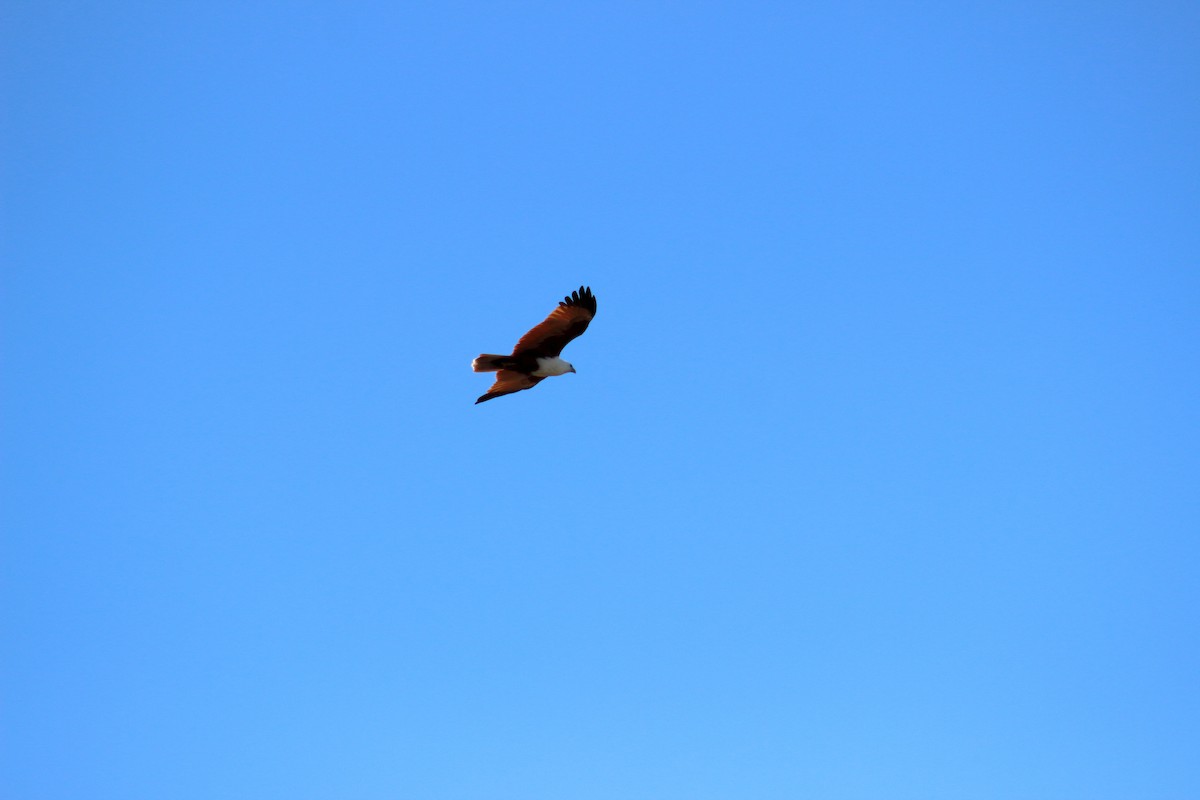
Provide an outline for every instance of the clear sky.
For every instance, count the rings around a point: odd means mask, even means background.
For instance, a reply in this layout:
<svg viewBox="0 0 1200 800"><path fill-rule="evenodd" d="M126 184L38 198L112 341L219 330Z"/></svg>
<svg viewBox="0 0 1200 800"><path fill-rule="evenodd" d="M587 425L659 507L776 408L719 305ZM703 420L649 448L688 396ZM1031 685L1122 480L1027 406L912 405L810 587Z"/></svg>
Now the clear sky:
<svg viewBox="0 0 1200 800"><path fill-rule="evenodd" d="M75 3L9 0L0 11L3 422L0 587L0 795L15 800L201 799L634 800L754 798L1198 798L1200 781L1200 8L1187 2L992 3ZM477 407L489 380L468 367L478 352L503 352L580 283L594 287L600 310L589 331L563 353L579 371Z"/></svg>

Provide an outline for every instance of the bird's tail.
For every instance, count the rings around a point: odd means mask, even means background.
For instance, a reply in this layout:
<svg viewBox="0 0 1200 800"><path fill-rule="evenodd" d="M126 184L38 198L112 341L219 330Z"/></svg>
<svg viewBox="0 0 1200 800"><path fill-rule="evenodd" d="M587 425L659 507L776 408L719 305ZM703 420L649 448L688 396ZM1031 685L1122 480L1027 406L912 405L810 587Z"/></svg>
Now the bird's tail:
<svg viewBox="0 0 1200 800"><path fill-rule="evenodd" d="M486 354L481 354L472 362L472 367L475 372L494 372L506 368L512 364L514 360L509 356Z"/></svg>

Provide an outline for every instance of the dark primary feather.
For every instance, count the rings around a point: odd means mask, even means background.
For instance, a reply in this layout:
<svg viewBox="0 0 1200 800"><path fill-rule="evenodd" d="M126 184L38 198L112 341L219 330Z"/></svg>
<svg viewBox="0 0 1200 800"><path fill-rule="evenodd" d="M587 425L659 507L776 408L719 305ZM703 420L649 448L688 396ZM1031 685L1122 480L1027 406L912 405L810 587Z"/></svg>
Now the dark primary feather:
<svg viewBox="0 0 1200 800"><path fill-rule="evenodd" d="M573 291L571 295L564 298L564 301L560 302L559 306L578 306L588 311L594 317L597 309L596 300L589 287L581 286L579 290Z"/></svg>

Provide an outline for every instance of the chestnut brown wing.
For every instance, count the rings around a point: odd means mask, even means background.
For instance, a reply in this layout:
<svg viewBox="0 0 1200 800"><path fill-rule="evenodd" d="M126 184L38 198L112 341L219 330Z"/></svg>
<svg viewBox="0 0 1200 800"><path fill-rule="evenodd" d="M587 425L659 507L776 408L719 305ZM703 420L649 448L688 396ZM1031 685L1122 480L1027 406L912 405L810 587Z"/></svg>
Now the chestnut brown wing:
<svg viewBox="0 0 1200 800"><path fill-rule="evenodd" d="M521 337L514 349L512 356L529 355L541 357L557 357L567 344L585 331L596 313L596 300L589 287L581 286L579 290L571 292L547 318Z"/></svg>
<svg viewBox="0 0 1200 800"><path fill-rule="evenodd" d="M541 378L534 377L525 373L512 370L499 370L495 381L488 391L477 399L476 404L504 395L531 388L539 382Z"/></svg>

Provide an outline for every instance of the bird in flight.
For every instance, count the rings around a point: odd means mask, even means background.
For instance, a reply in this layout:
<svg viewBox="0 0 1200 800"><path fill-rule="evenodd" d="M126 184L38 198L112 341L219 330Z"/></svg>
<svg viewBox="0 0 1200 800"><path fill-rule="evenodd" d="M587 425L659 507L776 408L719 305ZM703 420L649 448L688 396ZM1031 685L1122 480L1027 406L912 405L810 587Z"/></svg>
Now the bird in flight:
<svg viewBox="0 0 1200 800"><path fill-rule="evenodd" d="M548 317L529 331L518 341L511 355L482 354L472 362L474 372L497 372L496 380L486 393L477 399L476 404L504 395L531 388L545 378L576 372L575 367L559 357L565 346L585 331L596 313L596 300L589 287L581 287L563 300Z"/></svg>

